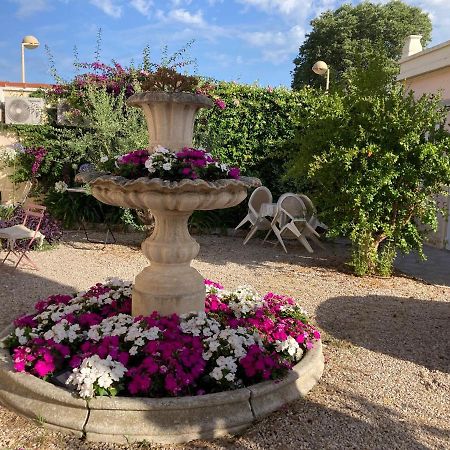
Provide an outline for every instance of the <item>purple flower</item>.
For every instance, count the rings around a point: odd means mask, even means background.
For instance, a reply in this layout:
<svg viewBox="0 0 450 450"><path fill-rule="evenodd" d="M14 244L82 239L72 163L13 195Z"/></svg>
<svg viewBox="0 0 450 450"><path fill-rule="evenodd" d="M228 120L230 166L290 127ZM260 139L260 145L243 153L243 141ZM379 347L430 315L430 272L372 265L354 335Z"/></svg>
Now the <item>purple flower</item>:
<svg viewBox="0 0 450 450"><path fill-rule="evenodd" d="M33 314L31 315L25 315L18 318L14 321L14 326L16 327L25 328L23 327L28 327L32 328L37 326L37 323L35 319Z"/></svg>

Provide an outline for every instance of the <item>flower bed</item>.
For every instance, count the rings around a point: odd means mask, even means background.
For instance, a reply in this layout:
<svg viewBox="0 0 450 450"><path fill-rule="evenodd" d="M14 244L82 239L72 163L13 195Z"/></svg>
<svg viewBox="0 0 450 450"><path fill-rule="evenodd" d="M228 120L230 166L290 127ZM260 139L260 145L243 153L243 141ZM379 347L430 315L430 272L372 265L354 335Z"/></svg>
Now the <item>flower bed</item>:
<svg viewBox="0 0 450 450"><path fill-rule="evenodd" d="M57 295L36 303L37 313L21 317L15 321L15 330L2 342L10 350L16 371L26 371L49 382L65 372L68 386L76 389L81 397L87 398L97 395L116 395L154 397L198 395L235 389L265 380L282 378L321 335L309 322L304 313L291 298L270 293L262 297L248 287L242 287L230 292L225 291L222 286L207 280L206 312L160 317L156 312L147 317L131 317L131 283L113 279L104 284L98 284L87 291L72 295Z"/></svg>
<svg viewBox="0 0 450 450"><path fill-rule="evenodd" d="M114 174L127 178L134 179L142 177L159 178L171 181L178 181L182 179L203 179L207 181L215 181L221 179L239 179L240 171L238 167L232 167L220 162L209 153L202 149L184 147L180 152L173 152L161 146L157 146L152 154L145 149L136 150L123 155L119 155L114 161L106 156L102 156L100 163L100 168L109 171Z"/></svg>

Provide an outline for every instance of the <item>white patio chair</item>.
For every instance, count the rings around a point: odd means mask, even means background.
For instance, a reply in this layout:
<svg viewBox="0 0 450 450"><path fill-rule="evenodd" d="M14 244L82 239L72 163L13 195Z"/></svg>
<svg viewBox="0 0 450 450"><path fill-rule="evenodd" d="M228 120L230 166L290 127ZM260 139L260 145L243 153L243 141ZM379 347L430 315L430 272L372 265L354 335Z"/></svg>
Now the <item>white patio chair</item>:
<svg viewBox="0 0 450 450"><path fill-rule="evenodd" d="M307 209L307 214L309 218L308 222L315 230L318 226L319 227L325 230L328 230L328 227L317 218L317 211L313 203L310 199L309 197L304 194L297 194L298 197L302 200L305 205Z"/></svg>
<svg viewBox="0 0 450 450"><path fill-rule="evenodd" d="M324 247L318 238L320 236L316 233L312 233L311 228L315 231L317 227L327 230L329 228L317 218L317 211L313 203L307 195L303 194L296 194L302 201L306 207L307 221L310 227L304 229L304 233L305 237L310 238L319 246L324 249Z"/></svg>
<svg viewBox="0 0 450 450"><path fill-rule="evenodd" d="M277 214L271 222L271 226L264 240L265 241L273 230L284 250L287 254L287 250L283 241L282 235L290 232L299 240L309 253L313 253L313 250L310 245L305 236L305 233L311 233L319 236L317 232L308 224L307 217L307 209L303 202L296 194L290 193L286 193L281 196L277 203Z"/></svg>
<svg viewBox="0 0 450 450"><path fill-rule="evenodd" d="M261 215L261 205L265 203L272 203L272 195L270 191L267 187L261 186L254 190L249 199L248 206L248 213L240 223L236 226L235 231L248 222L250 222L251 226L250 230L244 240L244 246L248 241L258 230L265 230L270 229L271 225L268 219Z"/></svg>

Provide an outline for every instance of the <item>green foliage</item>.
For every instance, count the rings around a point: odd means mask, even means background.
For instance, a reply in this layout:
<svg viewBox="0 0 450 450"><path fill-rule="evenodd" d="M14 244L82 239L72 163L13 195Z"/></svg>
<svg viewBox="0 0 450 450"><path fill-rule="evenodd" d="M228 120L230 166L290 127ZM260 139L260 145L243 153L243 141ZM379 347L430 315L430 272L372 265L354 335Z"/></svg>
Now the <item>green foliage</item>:
<svg viewBox="0 0 450 450"><path fill-rule="evenodd" d="M0 221L5 221L11 219L11 218L13 215L15 208L15 206L11 205L0 205Z"/></svg>
<svg viewBox="0 0 450 450"><path fill-rule="evenodd" d="M240 85L233 83L218 83L214 93L226 102L224 111L214 107L209 110L200 110L195 129L195 144L209 149L216 156L228 164L240 166L245 174L259 177L273 192L275 197L284 192L305 190L305 180L284 180L290 148L286 143L294 137L294 129L298 122L298 111L315 101L316 93L309 88L296 92L281 88L272 89L251 85ZM109 158L105 166L113 162L116 155L147 146L147 132L142 113L138 108L127 108L124 94L112 95L103 87L97 88L85 87L83 98L87 106L80 111L80 121L89 125L84 127L63 127L51 125L33 126L16 126L20 139L25 146L43 146L48 150L37 177L39 189L49 194L48 204L54 209L52 213L66 224L75 225L84 204L87 209L93 209L85 196L78 196L77 206L53 190L55 182L64 180L70 187L79 164L86 162L98 162L103 155ZM234 226L237 218L245 213L246 205L212 214L206 213L192 221L202 223L199 229ZM22 161L16 174L17 181L30 180L32 160L28 158L27 162Z"/></svg>
<svg viewBox="0 0 450 450"><path fill-rule="evenodd" d="M422 254L423 228L420 223L436 229L436 204L432 196L442 190L442 186L450 183L450 165L448 153L450 138L443 128L446 113L437 97L424 96L415 101L412 93L407 94L402 86L394 81L384 85L375 81L386 79L381 67L371 61L372 83L367 83L367 71L355 70L347 78L347 85L344 91L328 95L317 95L315 102L301 112L300 124L293 149L294 153L290 175L295 178L308 178L312 184L317 204L321 206L324 222L331 226L330 234L350 236L354 246L352 262L355 272L360 275L368 273L389 273L397 250L408 252L414 248Z"/></svg>
<svg viewBox="0 0 450 450"><path fill-rule="evenodd" d="M10 127L16 132L21 143L25 147L43 147L48 151L36 175L37 187L37 192L45 192L52 187L56 181L63 180L68 181L75 171L74 166L78 167L78 163L83 162L84 155L78 153L76 149L72 149L67 146L67 142L74 140L81 136L82 130L52 125L14 125ZM20 182L33 180L31 169L34 160L28 154L22 153L17 156L15 163L15 174L11 177L14 182Z"/></svg>
<svg viewBox="0 0 450 450"><path fill-rule="evenodd" d="M137 108L129 108L126 104L126 100L124 90L116 96L109 94L105 87L97 87L89 84L85 91L85 108L80 112L81 122L89 124L80 135L66 141L65 145L69 152L83 156L83 160L96 164L100 162L101 156L106 156L111 160L116 156L134 149L146 147L148 140L147 128L141 111Z"/></svg>
<svg viewBox="0 0 450 450"><path fill-rule="evenodd" d="M50 190L45 197L44 201L50 214L61 222L65 228L71 228L79 224L83 221L86 223L96 223L121 224L136 230L142 230L143 228L138 219L135 211L103 204L90 195L64 192L60 193L53 190Z"/></svg>
<svg viewBox="0 0 450 450"><path fill-rule="evenodd" d="M384 3L373 3L366 1L356 5L346 4L335 10L327 10L311 22L312 29L299 49L299 54L294 61L293 80L292 85L295 90L305 85L319 86L324 84L322 79L311 71L312 67L317 60L324 60L330 67L331 87L341 80L346 71L355 67L361 67L375 53L380 53L392 61L399 60L406 36L413 34L421 34L423 46L430 42L432 27L430 17L419 8L408 5L401 1L395 0Z"/></svg>
<svg viewBox="0 0 450 450"><path fill-rule="evenodd" d="M260 177L262 182L277 194L285 190L286 184L282 179L285 172L286 155L284 150L287 140L294 138L294 132L298 119L297 110L304 108L311 100L311 90L307 89L298 92L294 92L283 88L268 88L252 85L244 85L222 82L217 85L214 92L219 97L226 102L226 108L222 110L215 108L200 111L196 123L194 136L196 145L206 148L222 161L231 165L236 165L240 167L245 175L250 175Z"/></svg>

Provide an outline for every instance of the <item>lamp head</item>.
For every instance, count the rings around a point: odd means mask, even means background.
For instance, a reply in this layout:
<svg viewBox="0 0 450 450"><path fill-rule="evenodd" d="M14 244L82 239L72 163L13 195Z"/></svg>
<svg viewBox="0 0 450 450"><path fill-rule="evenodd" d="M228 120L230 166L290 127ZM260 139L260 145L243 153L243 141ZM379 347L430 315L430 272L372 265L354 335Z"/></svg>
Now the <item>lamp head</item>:
<svg viewBox="0 0 450 450"><path fill-rule="evenodd" d="M319 75L325 75L329 69L328 70L328 65L323 61L317 61L313 66L312 68L313 72Z"/></svg>
<svg viewBox="0 0 450 450"><path fill-rule="evenodd" d="M23 38L22 43L23 46L28 49L34 49L38 47L39 46L39 42L37 38L33 36L29 35L28 35Z"/></svg>

